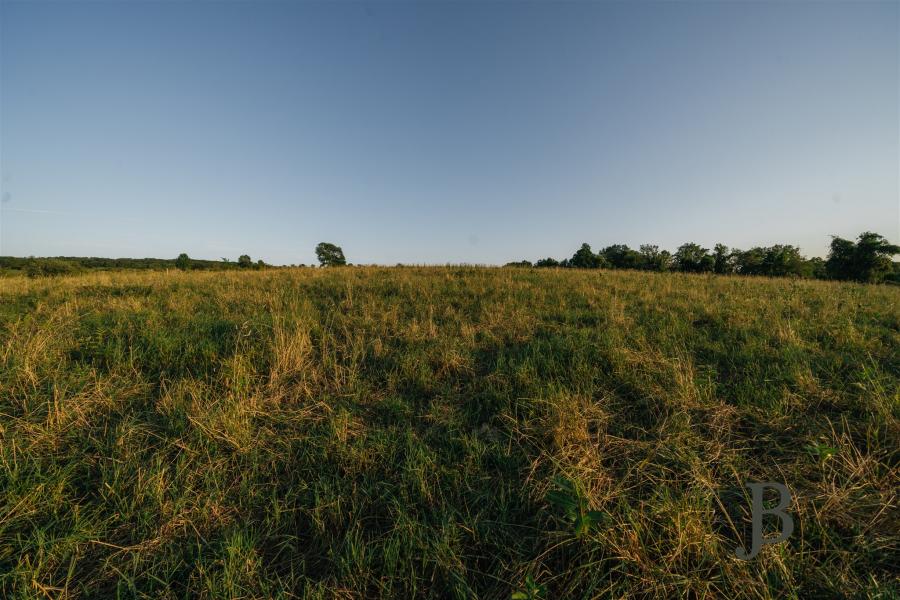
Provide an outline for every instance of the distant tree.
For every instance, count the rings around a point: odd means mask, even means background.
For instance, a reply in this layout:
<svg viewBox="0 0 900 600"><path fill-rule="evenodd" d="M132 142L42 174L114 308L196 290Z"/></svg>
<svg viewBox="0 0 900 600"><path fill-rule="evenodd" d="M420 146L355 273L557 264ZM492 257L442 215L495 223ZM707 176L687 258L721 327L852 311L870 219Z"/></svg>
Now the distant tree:
<svg viewBox="0 0 900 600"><path fill-rule="evenodd" d="M559 267L560 263L555 259L547 257L549 258L539 259L535 264L536 267L545 268L555 267Z"/></svg>
<svg viewBox="0 0 900 600"><path fill-rule="evenodd" d="M735 269L734 262L735 256L729 252L729 249L725 244L717 243L714 248L713 253L713 271L718 274L724 274L733 273Z"/></svg>
<svg viewBox="0 0 900 600"><path fill-rule="evenodd" d="M622 269L636 269L641 267L643 262L642 257L640 253L631 249L627 245L621 244L615 244L602 249L598 254L608 262L611 267Z"/></svg>
<svg viewBox="0 0 900 600"><path fill-rule="evenodd" d="M656 270L653 264L655 260L659 255L660 251L658 245L648 244L642 244L639 248L639 252L641 255L642 264L644 269L651 270Z"/></svg>
<svg viewBox="0 0 900 600"><path fill-rule="evenodd" d="M259 259L256 264L256 268L258 269L262 269L267 267L268 265L261 259Z"/></svg>
<svg viewBox="0 0 900 600"><path fill-rule="evenodd" d="M602 257L593 253L589 244L583 243L579 250L574 254L572 258L568 260L568 266L574 268L599 268L608 266L608 262Z"/></svg>
<svg viewBox="0 0 900 600"><path fill-rule="evenodd" d="M734 249L731 254L736 272L742 275L763 275L763 265L765 257L765 249L761 247L754 247L746 251Z"/></svg>
<svg viewBox="0 0 900 600"><path fill-rule="evenodd" d="M673 268L674 262L674 257L670 251L666 250L661 250L659 254L658 263L662 266L661 271L669 271Z"/></svg>
<svg viewBox="0 0 900 600"><path fill-rule="evenodd" d="M829 278L833 279L844 280L856 279L857 270L856 265L856 245L853 241L844 239L836 236L832 236L829 253L826 263L826 272Z"/></svg>
<svg viewBox="0 0 900 600"><path fill-rule="evenodd" d="M506 267L527 267L529 268L533 266L531 262L527 260L520 260L522 261L509 262L504 265Z"/></svg>
<svg viewBox="0 0 900 600"><path fill-rule="evenodd" d="M181 253L177 258L175 262L176 267L181 270L188 270L191 266L191 260L187 253Z"/></svg>
<svg viewBox="0 0 900 600"><path fill-rule="evenodd" d="M249 268L253 266L252 260L250 256L245 254L238 257L238 266L241 268Z"/></svg>
<svg viewBox="0 0 900 600"><path fill-rule="evenodd" d="M865 282L875 282L880 281L893 272L894 266L891 259L893 255L900 254L900 246L891 244L881 235L871 232L864 232L858 236L856 244L834 236L826 266L829 275L838 279L847 279Z"/></svg>
<svg viewBox="0 0 900 600"><path fill-rule="evenodd" d="M886 274L883 281L888 282L894 284L900 284L900 262L896 261L892 263L892 268L890 272Z"/></svg>
<svg viewBox="0 0 900 600"><path fill-rule="evenodd" d="M671 254L665 250L661 251L657 245L645 244L640 246L641 268L654 271L666 271L670 269L672 260Z"/></svg>
<svg viewBox="0 0 900 600"><path fill-rule="evenodd" d="M805 260L800 253L799 248L791 245L779 245L781 244L765 248L763 263L764 274L771 277L794 276L799 276L803 274Z"/></svg>
<svg viewBox="0 0 900 600"><path fill-rule="evenodd" d="M804 276L812 277L819 279L823 279L827 278L827 274L825 266L825 261L821 258L817 257L813 257L805 261L804 268Z"/></svg>
<svg viewBox="0 0 900 600"><path fill-rule="evenodd" d="M346 265L346 260L340 247L330 243L322 242L316 246L315 252L322 267L342 266Z"/></svg>
<svg viewBox="0 0 900 600"><path fill-rule="evenodd" d="M900 253L900 246L890 244L883 236L870 232L864 232L857 237L857 243L834 236L826 264L826 271L829 277L836 279L874 283L880 281L893 272L892 256Z"/></svg>
<svg viewBox="0 0 900 600"><path fill-rule="evenodd" d="M709 272L713 270L715 262L713 256L709 254L709 250L694 243L686 243L679 247L674 256L675 263L678 269L685 272Z"/></svg>
<svg viewBox="0 0 900 600"><path fill-rule="evenodd" d="M799 248L791 245L779 245L768 247L754 247L746 251L735 250L732 254L735 270L742 275L756 275L773 277L794 276L810 276L816 264L808 262L800 253Z"/></svg>

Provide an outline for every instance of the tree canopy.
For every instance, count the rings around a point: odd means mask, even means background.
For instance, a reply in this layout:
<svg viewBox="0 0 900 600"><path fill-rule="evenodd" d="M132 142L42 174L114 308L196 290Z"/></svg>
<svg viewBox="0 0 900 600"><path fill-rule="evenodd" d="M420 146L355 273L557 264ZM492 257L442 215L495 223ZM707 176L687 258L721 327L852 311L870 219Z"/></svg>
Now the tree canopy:
<svg viewBox="0 0 900 600"><path fill-rule="evenodd" d="M327 267L342 266L346 265L346 260L343 252L341 248L333 243L321 242L316 247L315 251L318 260L323 267Z"/></svg>
<svg viewBox="0 0 900 600"><path fill-rule="evenodd" d="M574 268L599 268L608 266L607 261L599 255L594 254L589 244L583 243L568 262L568 266Z"/></svg>
<svg viewBox="0 0 900 600"><path fill-rule="evenodd" d="M178 269L185 270L189 269L191 266L191 260L186 253L182 253L176 258L175 264Z"/></svg>
<svg viewBox="0 0 900 600"><path fill-rule="evenodd" d="M825 271L831 279L852 280L871 283L881 281L895 270L891 257L900 253L900 246L891 244L881 235L871 232L864 232L858 236L856 243L833 235L828 258L825 264Z"/></svg>

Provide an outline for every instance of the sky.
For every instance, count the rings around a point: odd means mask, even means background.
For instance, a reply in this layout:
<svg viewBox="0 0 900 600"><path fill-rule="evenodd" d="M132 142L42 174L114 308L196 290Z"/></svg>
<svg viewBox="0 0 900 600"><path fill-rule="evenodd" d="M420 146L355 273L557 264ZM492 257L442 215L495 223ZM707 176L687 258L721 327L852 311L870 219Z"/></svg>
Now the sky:
<svg viewBox="0 0 900 600"><path fill-rule="evenodd" d="M653 243L672 250L686 241L740 248L789 242L809 256L825 256L831 235L853 238L869 229L900 243L900 2L368 2L22 2L0 0L0 255L70 256L230 258L243 254L275 264L313 263L318 241L338 243L351 263L484 263L571 256L583 241L598 249L614 243Z"/></svg>

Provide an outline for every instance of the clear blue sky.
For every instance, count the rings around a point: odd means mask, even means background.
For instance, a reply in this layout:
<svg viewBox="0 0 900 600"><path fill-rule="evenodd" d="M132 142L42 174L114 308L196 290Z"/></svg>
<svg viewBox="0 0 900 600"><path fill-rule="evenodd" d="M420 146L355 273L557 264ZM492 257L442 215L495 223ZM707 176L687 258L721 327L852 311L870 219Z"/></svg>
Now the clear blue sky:
<svg viewBox="0 0 900 600"><path fill-rule="evenodd" d="M900 2L729 3L475 2L296 3L288 2L2 2L0 9L0 255L174 256L183 251L197 258L250 256L279 264L312 262L317 241L340 243L351 262L502 263L513 259L569 256L585 241L593 245L655 243L672 250L685 241L740 247L793 242L809 256L825 254L831 233L851 238L868 229L900 241Z"/></svg>

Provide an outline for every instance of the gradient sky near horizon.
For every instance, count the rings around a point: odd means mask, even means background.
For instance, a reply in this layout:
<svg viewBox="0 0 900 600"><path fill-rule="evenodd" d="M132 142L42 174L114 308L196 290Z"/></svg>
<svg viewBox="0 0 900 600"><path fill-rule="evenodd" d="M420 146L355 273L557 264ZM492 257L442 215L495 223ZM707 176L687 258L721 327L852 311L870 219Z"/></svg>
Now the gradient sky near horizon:
<svg viewBox="0 0 900 600"><path fill-rule="evenodd" d="M740 247L792 242L808 255L825 255L831 234L852 238L869 229L900 243L900 2L684 2L670 3L552 2L1 2L0 7L0 255L72 256L236 258L243 252L275 264L313 263L316 242L341 244L351 263L501 263L512 260L570 256L583 241L593 245L656 243L672 250L685 241Z"/></svg>

